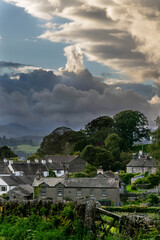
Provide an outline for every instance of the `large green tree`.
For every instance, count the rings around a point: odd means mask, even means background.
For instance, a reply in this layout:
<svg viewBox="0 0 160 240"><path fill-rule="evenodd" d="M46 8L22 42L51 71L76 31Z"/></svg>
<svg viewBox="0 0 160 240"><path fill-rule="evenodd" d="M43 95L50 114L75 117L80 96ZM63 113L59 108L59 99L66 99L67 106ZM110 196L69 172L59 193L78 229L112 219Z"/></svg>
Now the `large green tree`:
<svg viewBox="0 0 160 240"><path fill-rule="evenodd" d="M88 135L92 135L96 133L98 131L103 128L107 128L108 129L113 128L114 123L113 119L109 116L101 116L99 117L95 119L94 119L85 126L85 129Z"/></svg>
<svg viewBox="0 0 160 240"><path fill-rule="evenodd" d="M102 166L104 170L108 170L111 169L111 166L114 159L111 152L103 148L99 147L95 147L92 145L87 145L83 150L81 155L83 159L84 159L90 164L97 167Z"/></svg>
<svg viewBox="0 0 160 240"><path fill-rule="evenodd" d="M13 149L11 149L7 146L4 146L0 147L0 160L3 160L5 158L10 158L17 157L17 155L11 150Z"/></svg>
<svg viewBox="0 0 160 240"><path fill-rule="evenodd" d="M124 141L126 145L126 148L130 148L132 147L134 142L142 140L144 138L148 138L149 136L148 121L144 114L138 111L128 110L124 111L123 111L117 114L113 117L115 123L114 124L115 129L118 134Z"/></svg>
<svg viewBox="0 0 160 240"><path fill-rule="evenodd" d="M46 155L61 154L71 154L73 150L75 142L76 142L86 137L83 131L79 131L77 132L72 130L72 129L64 127L60 127L60 128L55 129L52 133L45 137L44 138L41 144L39 150L38 148L37 154L42 157Z"/></svg>
<svg viewBox="0 0 160 240"><path fill-rule="evenodd" d="M160 117L157 117L156 122L157 128L152 134L152 144L150 144L149 148L148 146L149 150L149 151L152 156L153 157L158 160L160 161Z"/></svg>

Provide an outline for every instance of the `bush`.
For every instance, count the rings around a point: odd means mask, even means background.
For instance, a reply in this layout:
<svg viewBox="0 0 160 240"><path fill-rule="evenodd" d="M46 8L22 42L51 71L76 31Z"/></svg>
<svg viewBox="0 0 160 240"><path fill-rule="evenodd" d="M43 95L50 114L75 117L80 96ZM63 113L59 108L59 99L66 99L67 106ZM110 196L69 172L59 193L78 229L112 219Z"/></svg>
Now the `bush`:
<svg viewBox="0 0 160 240"><path fill-rule="evenodd" d="M158 174L149 174L146 178L147 182L151 184L152 187L157 186L159 184L160 180L160 175Z"/></svg>
<svg viewBox="0 0 160 240"><path fill-rule="evenodd" d="M137 190L137 189L136 185L132 184L134 185L131 185L131 190Z"/></svg>
<svg viewBox="0 0 160 240"><path fill-rule="evenodd" d="M127 184L127 185L130 184L131 178L135 176L136 175L138 175L133 173L128 173L120 172L119 176L121 177L123 182Z"/></svg>
<svg viewBox="0 0 160 240"><path fill-rule="evenodd" d="M153 205L155 205L159 203L159 199L157 195L153 194L149 194L147 197L147 202L149 202Z"/></svg>

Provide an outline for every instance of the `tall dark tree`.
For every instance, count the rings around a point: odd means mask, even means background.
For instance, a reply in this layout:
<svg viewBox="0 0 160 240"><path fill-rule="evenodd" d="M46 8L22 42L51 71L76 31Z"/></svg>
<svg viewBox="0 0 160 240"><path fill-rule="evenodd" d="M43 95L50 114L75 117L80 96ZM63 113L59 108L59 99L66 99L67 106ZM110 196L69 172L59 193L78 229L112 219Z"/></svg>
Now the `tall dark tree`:
<svg viewBox="0 0 160 240"><path fill-rule="evenodd" d="M7 158L17 157L17 155L11 150L13 149L11 149L7 146L4 146L0 147L0 160L4 160L2 159Z"/></svg>
<svg viewBox="0 0 160 240"><path fill-rule="evenodd" d="M152 136L152 144L148 147L149 149L149 151L152 156L153 157L158 160L160 161L160 118L159 115L156 119L156 121L157 129L151 134Z"/></svg>
<svg viewBox="0 0 160 240"><path fill-rule="evenodd" d="M60 128L55 129L52 133L45 137L44 138L41 144L39 150L38 148L37 154L42 157L46 155L61 154L65 154L67 150L67 153L67 154L71 154L72 150L73 152L74 143L84 138L85 134L81 131L76 132L69 128L64 127L60 127ZM66 148L66 142L67 144L67 149Z"/></svg>
<svg viewBox="0 0 160 240"><path fill-rule="evenodd" d="M92 135L96 133L98 131L103 128L113 128L114 123L113 119L109 116L101 116L99 117L95 119L94 119L85 126L85 129L88 135Z"/></svg>
<svg viewBox="0 0 160 240"><path fill-rule="evenodd" d="M83 149L82 154L82 158L84 159L90 164L97 167L102 166L104 170L108 170L111 169L111 166L114 159L111 152L103 148L99 147L95 147L92 145L88 145Z"/></svg>
<svg viewBox="0 0 160 240"><path fill-rule="evenodd" d="M124 140L126 144L126 148L130 148L132 147L134 142L142 140L143 138L147 139L149 136L148 121L144 114L138 111L128 110L124 111L123 111L117 114L113 117L115 123L114 125L115 129L120 137Z"/></svg>

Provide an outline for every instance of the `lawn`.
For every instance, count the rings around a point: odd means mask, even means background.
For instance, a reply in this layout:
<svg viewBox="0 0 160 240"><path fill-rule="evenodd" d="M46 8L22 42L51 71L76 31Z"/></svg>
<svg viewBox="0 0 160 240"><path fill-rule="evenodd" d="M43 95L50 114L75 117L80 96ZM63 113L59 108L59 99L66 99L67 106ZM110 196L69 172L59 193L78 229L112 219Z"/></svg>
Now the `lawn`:
<svg viewBox="0 0 160 240"><path fill-rule="evenodd" d="M16 151L20 151L24 152L28 154L35 153L39 147L38 146L24 145L18 145L16 149Z"/></svg>

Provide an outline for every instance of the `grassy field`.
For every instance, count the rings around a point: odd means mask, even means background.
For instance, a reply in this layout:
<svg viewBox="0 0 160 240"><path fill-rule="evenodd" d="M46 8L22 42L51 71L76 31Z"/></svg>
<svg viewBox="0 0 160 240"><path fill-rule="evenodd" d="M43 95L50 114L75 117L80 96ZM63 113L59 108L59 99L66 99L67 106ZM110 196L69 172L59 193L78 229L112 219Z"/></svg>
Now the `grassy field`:
<svg viewBox="0 0 160 240"><path fill-rule="evenodd" d="M33 153L35 153L39 147L37 146L34 147L30 145L18 145L16 149L16 151L20 151L24 152L28 154Z"/></svg>

